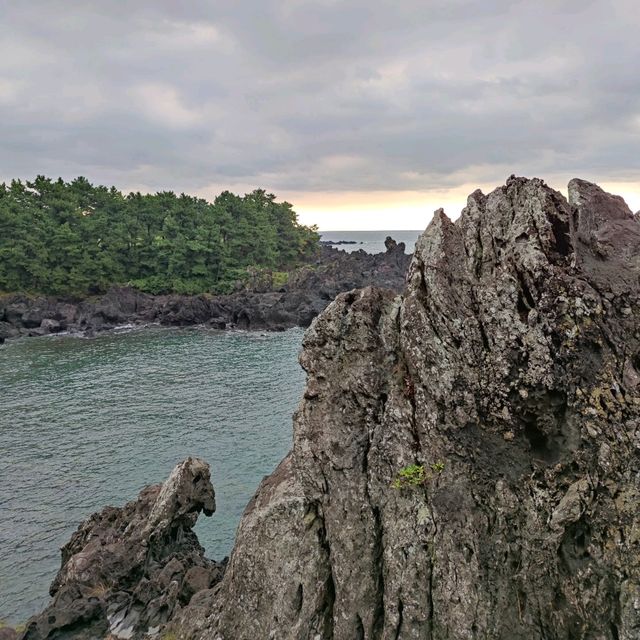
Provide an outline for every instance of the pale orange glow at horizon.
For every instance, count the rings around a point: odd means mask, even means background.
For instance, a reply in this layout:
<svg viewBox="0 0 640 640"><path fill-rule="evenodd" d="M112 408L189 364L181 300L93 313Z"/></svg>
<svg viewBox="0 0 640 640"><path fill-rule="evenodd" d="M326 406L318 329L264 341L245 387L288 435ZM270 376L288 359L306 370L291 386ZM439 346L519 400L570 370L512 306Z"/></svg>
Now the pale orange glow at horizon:
<svg viewBox="0 0 640 640"><path fill-rule="evenodd" d="M322 231L379 230L423 230L430 222L435 210L443 208L451 220L458 218L467 201L467 197L478 188L486 195L505 182L505 178L491 182L482 181L474 182L469 181L454 187L419 190L373 191L322 191L282 190L264 185L260 187L276 195L278 201L287 201L291 203L301 223L307 225L316 225ZM622 196L633 213L640 210L640 181L604 181L595 176L585 175L584 179L591 180L610 193ZM245 183L227 184L212 184L186 192L212 201L225 189L240 195L250 192L257 187ZM546 182L567 197L567 185L572 176L556 176ZM129 184L124 191L154 192L146 186Z"/></svg>
<svg viewBox="0 0 640 640"><path fill-rule="evenodd" d="M286 199L293 204L301 223L309 225L316 224L322 230L372 230L379 229L398 230L405 229L416 230L425 229L437 208L443 207L451 217L457 217L466 202L466 193L456 190L448 192L422 192L404 191L327 193L310 193L288 194Z"/></svg>
<svg viewBox="0 0 640 640"><path fill-rule="evenodd" d="M301 223L308 225L316 224L321 231L366 230L386 229L391 230L423 230L430 221L435 210L442 208L451 219L456 219L466 204L468 195L479 187L485 194L496 188L496 184L480 185L464 185L453 189L424 191L336 192L332 193L320 192L290 192L283 194L282 198L292 203ZM608 192L622 196L633 212L640 210L640 182L599 182L600 186ZM556 182L552 187L567 195L566 183Z"/></svg>

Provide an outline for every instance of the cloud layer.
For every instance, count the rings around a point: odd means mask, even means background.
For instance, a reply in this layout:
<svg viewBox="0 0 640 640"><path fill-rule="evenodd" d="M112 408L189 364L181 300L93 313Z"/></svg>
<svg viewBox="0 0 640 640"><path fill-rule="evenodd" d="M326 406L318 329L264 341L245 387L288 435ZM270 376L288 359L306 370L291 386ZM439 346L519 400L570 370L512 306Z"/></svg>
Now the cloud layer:
<svg viewBox="0 0 640 640"><path fill-rule="evenodd" d="M637 70L640 57L636 3L629 0L541 0L537 2L450 0L220 0L192 3L163 0L128 2L121 0L76 3L36 0L3 3L0 61L0 179L44 173L69 178L79 174L124 188L185 190L204 193L224 188L249 189L260 185L277 192L425 192L467 184L501 182L512 172L561 180L574 175L606 181L634 183L640 178L640 82Z"/></svg>

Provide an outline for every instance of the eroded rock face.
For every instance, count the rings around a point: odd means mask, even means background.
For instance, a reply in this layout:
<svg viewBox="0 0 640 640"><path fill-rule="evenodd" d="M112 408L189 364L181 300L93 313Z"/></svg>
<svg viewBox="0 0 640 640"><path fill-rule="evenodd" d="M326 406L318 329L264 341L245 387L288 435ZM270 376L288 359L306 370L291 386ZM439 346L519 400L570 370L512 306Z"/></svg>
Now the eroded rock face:
<svg viewBox="0 0 640 640"><path fill-rule="evenodd" d="M22 637L26 640L54 639L140 638L159 630L181 607L186 605L197 591L209 588L221 580L225 566L206 559L192 529L200 512L210 515L215 511L215 496L207 463L195 458L189 458L177 466L164 484L146 487L136 500L121 508L108 507L82 524L62 551L62 565L51 587L52 602L41 614L31 619Z"/></svg>
<svg viewBox="0 0 640 640"><path fill-rule="evenodd" d="M373 288L340 295L306 332L301 362L309 375L305 395L294 420L294 449L274 474L264 481L244 515L225 579L212 590L199 592L174 621L173 629L180 638L311 640L397 639L630 640L640 638L640 226L623 201L582 180L569 183L569 201L539 180L513 178L487 196L477 190L455 224L439 210L418 244L403 297Z"/></svg>

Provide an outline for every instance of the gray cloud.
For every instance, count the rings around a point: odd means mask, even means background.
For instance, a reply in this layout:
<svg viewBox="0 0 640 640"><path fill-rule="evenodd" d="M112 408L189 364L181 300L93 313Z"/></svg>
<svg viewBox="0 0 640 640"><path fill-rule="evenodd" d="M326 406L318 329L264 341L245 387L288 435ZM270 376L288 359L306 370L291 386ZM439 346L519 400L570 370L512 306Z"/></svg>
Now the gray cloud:
<svg viewBox="0 0 640 640"><path fill-rule="evenodd" d="M449 0L260 0L183 3L166 0L127 2L3 1L0 28L0 179L44 173L69 178L80 174L100 183L182 190L237 184L263 186L277 191L424 190L478 181L501 181L507 172L547 177L577 175L607 180L639 180L640 90L637 5L630 0L543 0L536 2Z"/></svg>

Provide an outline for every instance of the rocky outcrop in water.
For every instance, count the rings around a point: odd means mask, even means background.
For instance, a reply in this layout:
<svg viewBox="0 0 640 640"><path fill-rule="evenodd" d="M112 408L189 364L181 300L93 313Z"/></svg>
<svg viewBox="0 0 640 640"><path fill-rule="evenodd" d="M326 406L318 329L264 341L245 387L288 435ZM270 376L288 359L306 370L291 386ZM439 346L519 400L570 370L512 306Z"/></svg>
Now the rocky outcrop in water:
<svg viewBox="0 0 640 640"><path fill-rule="evenodd" d="M487 639L514 640L635 640L640 635L640 226L623 201L580 179L569 183L569 201L541 181L514 177L487 196L476 190L455 224L439 210L417 246L404 296L373 288L341 294L306 332L301 362L308 374L305 395L294 421L294 450L258 490L243 517L225 577L213 590L203 591L173 621L177 638L221 640Z"/></svg>
<svg viewBox="0 0 640 640"><path fill-rule="evenodd" d="M290 273L288 282L277 290L253 282L248 289L224 296L200 295L196 296L174 295L154 296L126 287L113 288L102 297L80 301L65 301L54 298L17 295L0 297L0 344L6 339L23 335L40 336L65 331L90 333L111 329L119 325L157 323L170 326L184 326L204 324L217 329L234 328L257 330L281 330L295 326L306 326L341 292L373 284L401 292L411 256L404 254L405 246L394 242L385 253L372 255L361 251L349 253L323 247L318 262Z"/></svg>
<svg viewBox="0 0 640 640"><path fill-rule="evenodd" d="M124 639L145 637L158 632L166 622L198 592L219 582L224 572L224 565L207 559L192 529L200 512L210 515L215 511L215 497L207 464L197 458L189 458L174 468L166 483L145 488L136 500L121 508L108 507L82 524L62 550L62 565L50 589L52 602L42 613L30 620L22 636L24 640L64 639L91 640L108 637Z"/></svg>

